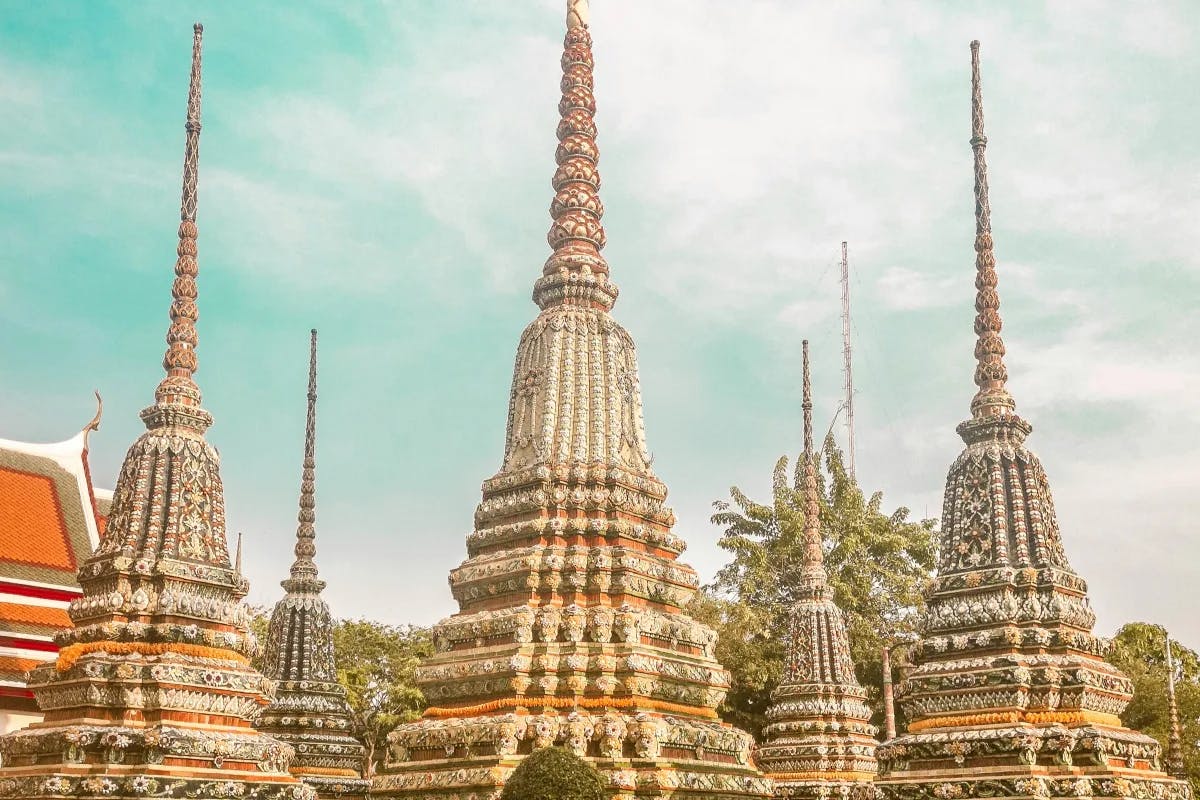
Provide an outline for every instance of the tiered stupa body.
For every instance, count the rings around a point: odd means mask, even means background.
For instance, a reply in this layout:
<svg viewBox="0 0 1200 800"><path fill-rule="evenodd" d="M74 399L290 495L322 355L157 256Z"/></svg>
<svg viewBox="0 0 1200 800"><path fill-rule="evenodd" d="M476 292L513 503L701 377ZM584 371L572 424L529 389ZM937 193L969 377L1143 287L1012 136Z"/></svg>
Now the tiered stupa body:
<svg viewBox="0 0 1200 800"><path fill-rule="evenodd" d="M944 504L938 574L931 587L914 665L900 687L899 698L911 721L907 732L879 748L880 792L886 800L973 797L1084 797L1189 798L1188 786L1162 772L1160 747L1152 738L1123 727L1118 716L1131 698L1131 682L1105 660L1106 644L1092 633L1094 619L1083 580L1070 567L1063 548L1047 478L1039 459L1024 446L1032 427L1018 416L1008 390L988 201L982 105L978 69L978 43L973 43L973 136L976 206L976 385L971 418L957 428L967 446L948 472Z"/></svg>
<svg viewBox="0 0 1200 800"><path fill-rule="evenodd" d="M768 721L756 759L760 768L774 780L776 798L870 798L876 766L874 752L877 745L864 690L855 676L845 621L839 607L834 603L823 561L816 468L812 437L812 407L807 340L803 344L805 464L804 475L805 516L801 595L791 612L786 670L767 711Z"/></svg>
<svg viewBox="0 0 1200 800"><path fill-rule="evenodd" d="M771 787L749 763L750 736L719 721L715 710L727 691L730 677L714 658L715 633L681 611L698 591L695 571L677 560L685 545L671 530L675 516L665 504L666 488L649 467L634 342L609 313L618 293L604 261L592 87L592 55L584 2L571 0L562 63L563 73L549 258L532 294L541 312L521 337L516 358L503 465L485 484L465 562L451 572L450 584L461 611L435 626L436 653L417 675L431 706L419 722L402 725L392 735L385 772L374 779L374 793L401 797L479 799L492 797L524 755L543 746L563 744L607 772L613 796L732 798L769 796Z"/></svg>
<svg viewBox="0 0 1200 800"><path fill-rule="evenodd" d="M294 747L297 754L290 771L318 791L322 798L365 797L370 781L362 777L365 749L354 733L355 725L344 687L338 682L333 647L333 621L328 605L320 595L326 583L319 579L315 559L316 330L311 333L307 418L295 557L288 580L281 582L286 594L273 608L266 645L264 674L276 682L276 697L256 722L257 728Z"/></svg>
<svg viewBox="0 0 1200 800"><path fill-rule="evenodd" d="M200 96L200 25L196 25L189 97L183 199L164 379L155 391L155 404L141 413L148 429L130 448L118 477L111 514L96 551L77 573L84 594L67 609L75 627L60 634L58 660L33 670L29 681L45 720L1 739L0 796L35 798L231 797L267 800L311 798L314 793L288 773L292 749L252 729L251 720L268 702L271 683L249 665L257 644L249 632L247 610L240 601L249 586L229 560L217 453L203 436L213 418L200 407L200 392L192 376L196 369L196 205Z"/></svg>

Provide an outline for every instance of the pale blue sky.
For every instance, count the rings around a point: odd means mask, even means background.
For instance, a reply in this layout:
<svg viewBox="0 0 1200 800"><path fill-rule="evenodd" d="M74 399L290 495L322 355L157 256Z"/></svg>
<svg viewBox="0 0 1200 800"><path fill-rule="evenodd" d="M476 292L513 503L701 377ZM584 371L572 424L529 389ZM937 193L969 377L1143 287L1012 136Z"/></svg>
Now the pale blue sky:
<svg viewBox="0 0 1200 800"><path fill-rule="evenodd" d="M799 339L813 340L818 422L834 412L841 384L836 258L841 239L851 241L860 478L918 516L939 514L943 475L961 446L953 431L971 397L972 223L968 40L982 39L993 212L1012 388L1052 480L1068 553L1091 586L1103 633L1132 618L1164 622L1195 647L1200 641L1197 616L1200 406L1200 331L1191 310L1200 286L1196 238L1200 173L1194 81L1200 71L1198 19L1190 3L926 4L594 0L593 23L609 263L623 292L615 313L639 342L649 441L691 547L686 556L707 579L724 561L707 514L731 483L762 496L775 458L799 448ZM92 438L95 480L109 487L159 376L175 242L191 22L206 23L200 203L200 384L217 423L208 437L221 451L231 533L244 530L252 602L273 603L290 559L303 430L307 329L322 332L318 457L318 558L336 614L428 623L453 610L445 575L463 556L480 482L498 467L516 337L536 312L528 293L545 257L558 90L562 1L405 3L8 3L0 20L0 259L0 437L34 440L66 439L90 417L93 386L106 396L104 429Z"/></svg>

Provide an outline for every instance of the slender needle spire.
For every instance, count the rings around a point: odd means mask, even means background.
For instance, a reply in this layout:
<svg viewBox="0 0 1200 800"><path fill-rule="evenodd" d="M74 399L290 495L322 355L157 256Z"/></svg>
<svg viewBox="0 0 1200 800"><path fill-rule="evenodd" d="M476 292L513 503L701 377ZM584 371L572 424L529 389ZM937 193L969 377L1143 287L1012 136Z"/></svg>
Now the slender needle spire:
<svg viewBox="0 0 1200 800"><path fill-rule="evenodd" d="M318 579L318 573L314 558L316 553L315 538L315 454L317 379L317 331L313 328L310 333L310 357L304 454L294 561L290 571L290 578L282 583L285 590L319 592L326 584Z"/></svg>
<svg viewBox="0 0 1200 800"><path fill-rule="evenodd" d="M1000 334L1002 326L989 206L987 168L985 154L987 139L985 134L979 61L979 44L977 40L971 42L972 83L972 135L970 140L974 156L974 182L976 233L975 243L976 259L976 316L974 329L977 336L975 380L978 390L971 403L972 414L975 419L1014 413L1016 405L1006 387L1008 375L1004 361L1005 347Z"/></svg>
<svg viewBox="0 0 1200 800"><path fill-rule="evenodd" d="M1183 757L1182 736L1175 689L1175 669L1169 633L1166 638L1166 649L1168 680L1169 721L1170 725L1167 762L1167 772L1177 778L1186 779L1187 775Z"/></svg>
<svg viewBox="0 0 1200 800"><path fill-rule="evenodd" d="M196 279L198 271L196 227L201 98L201 54L203 25L195 23L185 128L186 132L185 155L182 182L181 212L170 318L171 322L167 336L168 347L162 363L167 374L156 391L156 402L161 405L181 404L188 406L199 406L200 392L192 377L198 368L196 352L197 336L195 326L198 316Z"/></svg>
<svg viewBox="0 0 1200 800"><path fill-rule="evenodd" d="M805 339L802 344L803 358L803 379L804 475L803 491L804 503L804 546L801 579L802 590L806 596L819 596L824 590L827 580L827 576L823 563L822 541L819 522L820 509L817 488L816 463L813 444L812 403L809 352L809 342Z"/></svg>

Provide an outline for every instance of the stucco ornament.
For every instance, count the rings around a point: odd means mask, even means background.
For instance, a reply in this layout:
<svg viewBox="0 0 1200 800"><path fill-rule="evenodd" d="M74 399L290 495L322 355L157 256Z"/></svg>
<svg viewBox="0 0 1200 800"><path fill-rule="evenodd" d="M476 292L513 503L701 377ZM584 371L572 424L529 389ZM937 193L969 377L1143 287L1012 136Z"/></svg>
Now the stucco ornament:
<svg viewBox="0 0 1200 800"><path fill-rule="evenodd" d="M34 670L28 683L48 721L0 738L0 796L25 798L98 797L236 797L251 800L311 800L315 794L288 773L295 749L253 730L249 724L270 700L275 685L248 665L257 648L242 600L249 588L228 550L219 456L204 436L213 419L201 406L201 393L196 383L198 234L196 226L201 85L201 25L195 25L187 109L181 210L163 377L156 389L154 404L140 413L147 429L130 448L119 471L110 518L96 551L81 566L77 575L83 592L67 609L74 626L58 635L59 658Z"/></svg>
<svg viewBox="0 0 1200 800"><path fill-rule="evenodd" d="M972 42L972 148L974 153L976 228L975 395L971 403L971 417L956 428L966 446L947 474L937 576L929 588L920 641L913 650L914 664L896 693L910 720L909 731L878 749L880 780L875 784L882 800L916 800L929 797L1074 797L1112 796L1184 800L1190 796L1188 785L1159 771L1160 747L1154 739L1122 726L1119 717L1131 697L1131 682L1104 659L1108 646L1091 632L1096 618L1088 603L1086 582L1074 572L1066 557L1045 469L1024 443L1033 428L1016 413L1016 404L1008 387L988 191L978 42Z"/></svg>
<svg viewBox="0 0 1200 800"><path fill-rule="evenodd" d="M373 782L377 796L464 800L490 798L519 760L537 747L564 745L604 770L617 796L675 795L657 790L663 775L691 777L671 785L695 800L766 797L771 787L749 764L749 736L717 721L715 710L729 688L729 675L714 658L715 633L683 612L700 587L695 570L678 560L686 545L676 533L665 486L654 472L646 437L634 339L610 314L619 293L601 251L605 244L596 135L592 43L585 0L570 0L564 42L548 257L532 290L539 312L517 344L501 466L483 485L464 562L450 573L450 588L460 610L434 627L437 653L419 668L416 678L432 704L421 720L401 725L391 735L393 756ZM666 730L679 740L669 747Z"/></svg>
<svg viewBox="0 0 1200 800"><path fill-rule="evenodd" d="M791 610L785 671L767 712L768 721L756 757L759 766L775 780L776 796L792 798L848 798L857 789L870 786L876 770L874 727L869 724L871 712L866 703L866 693L856 679L844 617L833 600L823 559L819 501L812 431L812 401L807 340L803 344L804 491L805 509L801 595Z"/></svg>
<svg viewBox="0 0 1200 800"><path fill-rule="evenodd" d="M316 562L315 464L317 382L317 331L310 334L310 350L306 424L296 540L289 577L281 583L286 595L273 608L264 652L265 673L277 683L276 697L254 722L259 729L294 747L297 753L290 770L323 797L365 798L370 782L363 778L365 748L359 740L344 687L338 681L333 645L334 621L322 593L326 583L319 578Z"/></svg>

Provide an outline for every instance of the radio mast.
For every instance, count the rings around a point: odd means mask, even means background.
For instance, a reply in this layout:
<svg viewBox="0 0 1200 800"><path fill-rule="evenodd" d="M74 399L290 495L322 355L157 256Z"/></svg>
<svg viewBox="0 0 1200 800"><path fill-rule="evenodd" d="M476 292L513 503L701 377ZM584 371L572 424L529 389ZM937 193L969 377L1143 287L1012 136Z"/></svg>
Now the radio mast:
<svg viewBox="0 0 1200 800"><path fill-rule="evenodd" d="M844 366L844 385L845 395L844 406L846 410L846 424L848 435L848 469L851 480L856 481L855 457L854 410L854 396L852 368L850 312L847 244L844 240L841 244L841 281L842 323Z"/></svg>

